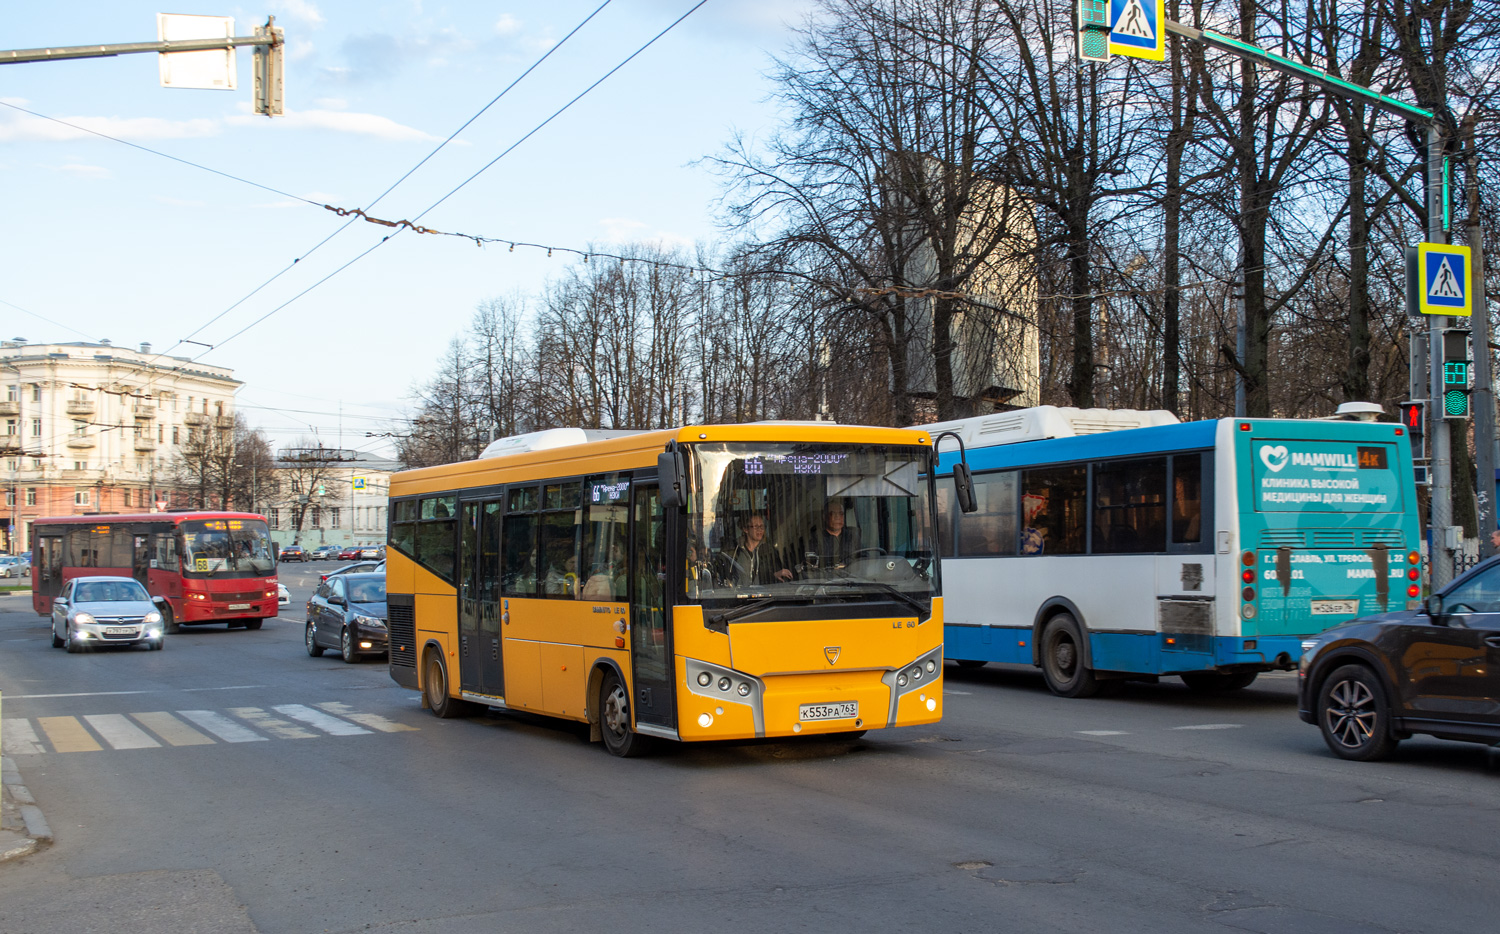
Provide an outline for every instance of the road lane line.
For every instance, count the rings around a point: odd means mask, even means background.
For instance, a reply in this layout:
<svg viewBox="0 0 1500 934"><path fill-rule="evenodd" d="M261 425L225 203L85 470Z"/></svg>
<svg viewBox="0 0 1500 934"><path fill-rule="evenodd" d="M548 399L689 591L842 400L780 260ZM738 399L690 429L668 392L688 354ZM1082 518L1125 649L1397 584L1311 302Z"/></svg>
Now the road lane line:
<svg viewBox="0 0 1500 934"><path fill-rule="evenodd" d="M195 723L227 742L234 743L261 741L267 741L269 737L261 736L214 711L208 710L178 710L177 714Z"/></svg>
<svg viewBox="0 0 1500 934"><path fill-rule="evenodd" d="M384 732L417 731L419 728L396 722L377 714L355 712L349 705L339 702L328 702L315 705L327 712L355 722L367 727Z"/></svg>
<svg viewBox="0 0 1500 934"><path fill-rule="evenodd" d="M199 688L144 690L97 692L11 695L11 700L86 697L134 695L153 693L197 692L251 689L265 687L265 685L237 685L235 686L220 686Z"/></svg>
<svg viewBox="0 0 1500 934"><path fill-rule="evenodd" d="M279 713L333 735L339 736L348 735L369 734L369 730L301 705L280 705L273 708Z"/></svg>
<svg viewBox="0 0 1500 934"><path fill-rule="evenodd" d="M1083 730L1077 732L1084 735L1097 736L1106 736L1129 735L1127 731L1105 730Z"/></svg>
<svg viewBox="0 0 1500 934"><path fill-rule="evenodd" d="M166 711L133 713L132 717L173 746L185 746L215 744L215 741L189 726Z"/></svg>
<svg viewBox="0 0 1500 934"><path fill-rule="evenodd" d="M3 747L0 747L0 752L7 756L40 754L45 751L29 721L23 718L8 718L0 726L0 732L3 732Z"/></svg>
<svg viewBox="0 0 1500 934"><path fill-rule="evenodd" d="M64 717L43 717L36 720L57 753L89 751L98 751L103 749L76 718L69 716Z"/></svg>
<svg viewBox="0 0 1500 934"><path fill-rule="evenodd" d="M129 721L124 715L114 714L86 715L83 719L112 747L118 750L148 748L160 748L159 743Z"/></svg>
<svg viewBox="0 0 1500 934"><path fill-rule="evenodd" d="M317 734L289 722L273 717L261 708L253 707L235 707L227 709L230 714L246 721L259 730L281 739L293 739L316 738Z"/></svg>
<svg viewBox="0 0 1500 934"><path fill-rule="evenodd" d="M1174 730L1220 730L1241 728L1244 724L1230 723L1212 723L1208 724L1181 726L1170 728Z"/></svg>

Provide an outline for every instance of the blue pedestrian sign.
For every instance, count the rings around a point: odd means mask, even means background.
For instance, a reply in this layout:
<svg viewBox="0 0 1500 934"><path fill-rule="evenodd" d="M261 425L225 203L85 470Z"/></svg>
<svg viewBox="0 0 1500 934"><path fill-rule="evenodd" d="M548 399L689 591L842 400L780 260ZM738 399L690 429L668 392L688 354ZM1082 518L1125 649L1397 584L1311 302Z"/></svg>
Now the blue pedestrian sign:
<svg viewBox="0 0 1500 934"><path fill-rule="evenodd" d="M1467 317L1472 316L1472 295L1469 286L1469 276L1471 251L1469 247L1430 243L1418 244L1417 261L1418 308L1422 314L1447 315Z"/></svg>
<svg viewBox="0 0 1500 934"><path fill-rule="evenodd" d="M1108 53L1156 61L1165 61L1165 5L1164 0L1110 0L1110 27Z"/></svg>

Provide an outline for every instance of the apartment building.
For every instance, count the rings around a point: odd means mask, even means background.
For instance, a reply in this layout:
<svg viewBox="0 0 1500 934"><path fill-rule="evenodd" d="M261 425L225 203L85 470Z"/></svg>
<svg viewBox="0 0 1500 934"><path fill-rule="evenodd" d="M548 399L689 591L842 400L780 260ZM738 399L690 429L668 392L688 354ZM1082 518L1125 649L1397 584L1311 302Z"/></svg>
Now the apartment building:
<svg viewBox="0 0 1500 934"><path fill-rule="evenodd" d="M181 506L172 492L173 464L181 447L205 432L233 430L234 396L241 384L229 369L153 352L149 343L132 350L106 341L33 344L18 338L0 342L0 480L5 492L0 550L17 553L31 547L31 522L42 516L144 511Z"/></svg>

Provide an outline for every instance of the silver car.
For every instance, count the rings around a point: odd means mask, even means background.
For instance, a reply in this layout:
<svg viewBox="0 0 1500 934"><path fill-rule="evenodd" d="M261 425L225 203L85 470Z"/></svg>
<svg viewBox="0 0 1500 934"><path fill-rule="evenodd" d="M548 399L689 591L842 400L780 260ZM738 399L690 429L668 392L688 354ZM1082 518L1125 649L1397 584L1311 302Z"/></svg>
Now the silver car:
<svg viewBox="0 0 1500 934"><path fill-rule="evenodd" d="M23 555L19 556L0 555L0 578L18 578L29 576L31 568L29 557Z"/></svg>
<svg viewBox="0 0 1500 934"><path fill-rule="evenodd" d="M144 644L156 651L164 646L164 628L159 607L142 585L132 578L105 576L76 577L66 583L60 595L52 603L52 645L56 648L65 647L71 654L93 646Z"/></svg>

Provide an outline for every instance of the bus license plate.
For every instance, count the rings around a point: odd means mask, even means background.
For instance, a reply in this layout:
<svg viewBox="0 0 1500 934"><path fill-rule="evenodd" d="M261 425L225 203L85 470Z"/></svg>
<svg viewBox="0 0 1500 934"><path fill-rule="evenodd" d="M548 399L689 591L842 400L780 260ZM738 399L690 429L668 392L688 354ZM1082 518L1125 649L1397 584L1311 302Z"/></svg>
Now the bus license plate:
<svg viewBox="0 0 1500 934"><path fill-rule="evenodd" d="M226 607L230 610L247 610L251 608L251 604L247 603L242 603L238 604L231 604Z"/></svg>
<svg viewBox="0 0 1500 934"><path fill-rule="evenodd" d="M104 631L106 635L134 635L136 631L135 627L127 626L114 626L110 627L106 627Z"/></svg>
<svg viewBox="0 0 1500 934"><path fill-rule="evenodd" d="M799 717L800 721L810 721L857 718L858 714L858 702L850 701L822 704L801 704Z"/></svg>
<svg viewBox="0 0 1500 934"><path fill-rule="evenodd" d="M1312 600L1311 605L1311 614L1316 615L1330 615L1353 616L1358 615L1358 600Z"/></svg>

